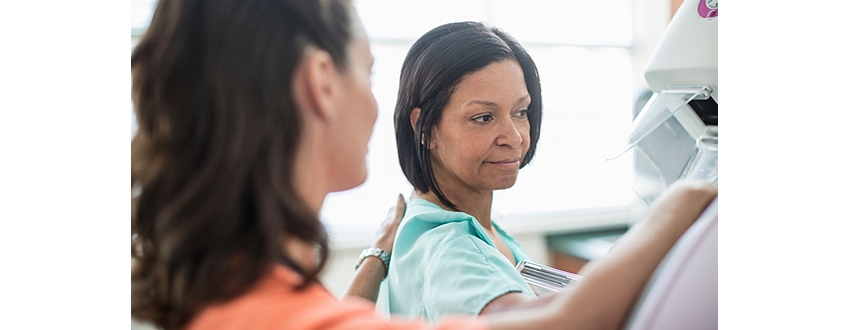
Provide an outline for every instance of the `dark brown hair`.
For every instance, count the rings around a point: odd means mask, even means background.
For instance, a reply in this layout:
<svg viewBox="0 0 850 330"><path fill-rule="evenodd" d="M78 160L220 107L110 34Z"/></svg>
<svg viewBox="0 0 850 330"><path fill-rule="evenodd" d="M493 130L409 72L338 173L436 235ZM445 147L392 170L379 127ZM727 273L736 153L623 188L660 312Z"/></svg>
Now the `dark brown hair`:
<svg viewBox="0 0 850 330"><path fill-rule="evenodd" d="M524 48L512 37L499 29L475 22L459 22L446 24L433 29L418 39L411 48L403 63L397 102L394 116L399 161L404 174L414 188L424 193L433 191L444 205L455 209L454 204L446 198L435 179L431 165L429 148L432 130L438 123L447 104L457 84L465 77L493 63L505 60L514 60L518 62L523 72L527 89L531 98L527 114L530 125L530 147L521 162L520 169L528 164L535 155L540 129L542 110L542 98L538 72L535 64ZM415 107L422 109L414 129L410 123L410 115Z"/></svg>
<svg viewBox="0 0 850 330"><path fill-rule="evenodd" d="M147 31L132 53L133 100L138 129L132 141L131 179L132 183L132 316L168 329L179 329L204 307L212 303L227 301L247 291L277 263L290 268L305 277L301 288L315 281L327 258L327 235L315 212L308 209L293 184L293 162L301 131L301 119L291 97L291 77L307 46L326 50L340 68L347 68L347 50L352 41L352 9L348 0L160 0ZM284 241L292 238L314 243L319 251L318 268L305 270L283 253Z"/></svg>

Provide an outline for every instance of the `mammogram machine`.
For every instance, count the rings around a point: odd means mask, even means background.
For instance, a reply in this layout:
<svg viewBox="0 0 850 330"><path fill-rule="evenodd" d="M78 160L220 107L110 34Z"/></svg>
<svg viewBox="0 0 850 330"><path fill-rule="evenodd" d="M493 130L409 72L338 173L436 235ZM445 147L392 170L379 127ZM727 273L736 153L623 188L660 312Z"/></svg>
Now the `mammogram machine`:
<svg viewBox="0 0 850 330"><path fill-rule="evenodd" d="M697 179L717 183L718 136L717 13L717 0L685 0L674 15L647 66L645 76L653 94L636 118L624 152L608 161L618 171L627 170L634 174L631 186L649 204L668 186L678 180ZM635 305L623 329L716 329L718 324L718 202L716 198L703 214L679 240L655 271Z"/></svg>
<svg viewBox="0 0 850 330"><path fill-rule="evenodd" d="M648 203L655 199L667 186L680 179L694 178L717 183L718 97L717 54L717 0L685 0L670 22L649 62L645 71L645 77L653 95L635 118L625 151L607 161L619 172L633 172L631 186Z"/></svg>

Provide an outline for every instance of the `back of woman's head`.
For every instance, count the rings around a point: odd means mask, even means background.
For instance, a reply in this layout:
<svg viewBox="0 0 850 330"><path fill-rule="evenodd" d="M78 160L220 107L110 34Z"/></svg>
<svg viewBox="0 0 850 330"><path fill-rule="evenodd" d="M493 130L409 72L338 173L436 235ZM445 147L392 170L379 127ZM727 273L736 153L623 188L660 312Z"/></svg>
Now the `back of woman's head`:
<svg viewBox="0 0 850 330"><path fill-rule="evenodd" d="M423 193L434 191L438 198L447 206L454 208L454 204L445 197L433 174L429 148L433 128L439 123L442 113L457 85L464 77L494 63L506 60L516 61L520 65L531 100L527 113L530 126L530 146L519 167L527 165L534 156L539 135L542 110L542 102L539 78L536 65L522 46L508 34L498 29L475 22L460 22L442 25L426 33L415 42L406 56L402 69L398 97L394 117L399 160L403 172L414 188ZM421 109L415 128L411 126L410 115L416 107Z"/></svg>
<svg viewBox="0 0 850 330"><path fill-rule="evenodd" d="M133 96L138 129L132 143L132 222L134 267L132 277L132 315L168 329L181 328L205 305L234 298L248 289L275 264L284 264L304 276L304 285L315 281L327 255L327 235L314 213L307 209L292 183L293 161L301 132L301 119L291 96L291 78L301 56L310 46L329 52L337 66L345 69L348 59L347 49L352 40L352 9L346 0L160 0L148 29L132 54ZM282 252L284 240L293 238L316 244L322 252L316 269L304 269Z"/></svg>

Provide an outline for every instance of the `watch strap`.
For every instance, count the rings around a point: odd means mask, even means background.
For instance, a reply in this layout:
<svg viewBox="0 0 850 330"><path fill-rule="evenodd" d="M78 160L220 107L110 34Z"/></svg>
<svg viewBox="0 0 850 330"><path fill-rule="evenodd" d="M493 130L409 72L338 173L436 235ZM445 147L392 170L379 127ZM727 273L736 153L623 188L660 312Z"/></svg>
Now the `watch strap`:
<svg viewBox="0 0 850 330"><path fill-rule="evenodd" d="M376 257L381 260L385 267L385 273L384 277L386 277L390 260L389 254L382 249L378 248L371 247L363 250L360 255L359 260L355 268L357 270L365 258L370 257Z"/></svg>

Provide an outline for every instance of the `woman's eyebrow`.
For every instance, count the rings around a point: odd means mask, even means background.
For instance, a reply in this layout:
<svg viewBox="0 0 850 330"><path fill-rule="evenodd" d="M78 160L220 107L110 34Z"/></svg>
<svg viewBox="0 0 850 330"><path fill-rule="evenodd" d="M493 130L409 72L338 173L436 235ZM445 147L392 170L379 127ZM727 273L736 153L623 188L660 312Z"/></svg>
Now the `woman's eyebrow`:
<svg viewBox="0 0 850 330"><path fill-rule="evenodd" d="M526 94L526 95L520 98L516 103L517 104L523 103L525 100L530 99L530 95Z"/></svg>
<svg viewBox="0 0 850 330"><path fill-rule="evenodd" d="M468 107L475 104L482 105L488 107L498 107L498 104L494 102L479 100L472 100L474 101L470 101L465 107Z"/></svg>
<svg viewBox="0 0 850 330"><path fill-rule="evenodd" d="M479 100L472 100L464 107L468 107L472 105L482 105L488 107L498 107L498 104L495 102ZM517 103L515 104L519 104L530 98L530 95L526 94L526 95L518 99Z"/></svg>

